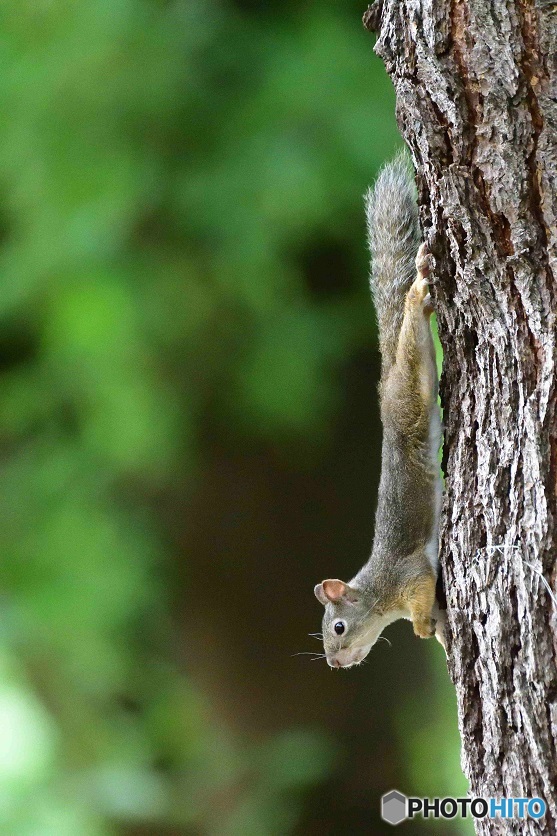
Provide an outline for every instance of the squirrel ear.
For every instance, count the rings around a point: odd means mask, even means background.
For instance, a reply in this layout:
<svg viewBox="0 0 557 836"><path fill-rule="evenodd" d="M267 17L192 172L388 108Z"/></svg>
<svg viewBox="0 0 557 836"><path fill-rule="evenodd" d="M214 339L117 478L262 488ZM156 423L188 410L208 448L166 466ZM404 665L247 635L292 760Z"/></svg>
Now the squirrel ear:
<svg viewBox="0 0 557 836"><path fill-rule="evenodd" d="M324 605L328 604L328 600L325 594L323 587L323 583L318 583L314 588L314 593L318 601Z"/></svg>
<svg viewBox="0 0 557 836"><path fill-rule="evenodd" d="M353 604L358 598L357 593L349 585L342 581L337 579L327 579L316 586L314 591L316 596L323 604L332 603L338 603L343 599Z"/></svg>

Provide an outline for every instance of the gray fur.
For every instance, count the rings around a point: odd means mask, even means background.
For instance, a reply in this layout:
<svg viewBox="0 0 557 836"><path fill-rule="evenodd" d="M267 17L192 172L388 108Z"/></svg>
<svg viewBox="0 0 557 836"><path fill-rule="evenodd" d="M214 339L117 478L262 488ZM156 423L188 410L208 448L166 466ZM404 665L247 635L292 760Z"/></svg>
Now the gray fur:
<svg viewBox="0 0 557 836"><path fill-rule="evenodd" d="M342 597L331 600L324 590L344 589L338 582L324 582L316 587L315 594L325 606L323 621L323 640L328 662L334 666L348 667L363 660L385 626L400 618L411 618L420 635L429 635L429 626L424 630L424 616L420 618L415 604L421 600L419 591L425 579L433 592L437 569L437 535L440 498L440 476L437 455L440 439L440 427L434 350L429 321L413 287L406 309L406 297L416 278L416 259L420 236L415 192L407 160L401 155L382 169L374 188L366 194L366 207L372 263L371 288L377 313L382 364L380 392L383 429L382 460L372 556L348 585ZM334 625L344 621L347 627L341 636L336 635Z"/></svg>
<svg viewBox="0 0 557 836"><path fill-rule="evenodd" d="M368 242L372 258L371 265L370 284L378 321L380 346L384 376L393 362L404 309L404 298L415 277L415 259L420 237L415 187L409 162L405 154L401 153L381 170L374 187L369 189L365 196L365 204L368 233Z"/></svg>

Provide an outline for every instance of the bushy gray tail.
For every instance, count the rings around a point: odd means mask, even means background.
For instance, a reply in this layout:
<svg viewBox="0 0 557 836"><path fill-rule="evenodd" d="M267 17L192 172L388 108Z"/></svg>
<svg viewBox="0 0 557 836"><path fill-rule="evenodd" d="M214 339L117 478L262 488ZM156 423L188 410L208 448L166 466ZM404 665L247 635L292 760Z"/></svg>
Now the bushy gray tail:
<svg viewBox="0 0 557 836"><path fill-rule="evenodd" d="M380 347L382 356L383 378L394 361L398 338L403 317L405 296L415 277L415 259L420 239L416 194L409 161L404 154L400 154L382 169L373 188L369 189L365 197L369 245L372 258L370 284L378 319Z"/></svg>

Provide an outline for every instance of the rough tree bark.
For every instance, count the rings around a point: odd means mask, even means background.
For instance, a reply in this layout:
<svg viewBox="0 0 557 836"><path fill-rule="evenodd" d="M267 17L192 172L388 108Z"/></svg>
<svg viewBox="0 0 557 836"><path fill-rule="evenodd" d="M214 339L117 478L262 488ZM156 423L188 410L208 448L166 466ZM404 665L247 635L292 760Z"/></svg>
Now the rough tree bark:
<svg viewBox="0 0 557 836"><path fill-rule="evenodd" d="M378 34L376 50L383 59L396 89L398 122L416 164L422 222L436 259L436 308L445 359L441 390L444 409L446 490L441 550L449 623L449 669L457 691L464 768L472 796L543 797L549 808L542 822L479 821L478 834L557 834L557 607L544 583L544 578L555 595L557 542L557 382L556 378L557 254L557 6L554 0L378 0L364 15L364 23Z"/></svg>

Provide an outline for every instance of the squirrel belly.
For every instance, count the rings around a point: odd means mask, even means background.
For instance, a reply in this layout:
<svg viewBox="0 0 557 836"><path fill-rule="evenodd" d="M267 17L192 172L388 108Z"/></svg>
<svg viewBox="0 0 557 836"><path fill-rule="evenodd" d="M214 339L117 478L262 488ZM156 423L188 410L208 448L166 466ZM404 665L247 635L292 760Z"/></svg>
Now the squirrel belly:
<svg viewBox="0 0 557 836"><path fill-rule="evenodd" d="M377 316L381 357L380 402L383 431L381 466L373 546L370 559L349 583L330 578L315 587L315 596L324 604L323 637L327 662L333 667L348 667L361 663L387 624L402 617L411 619L416 635L425 638L435 635L439 611L435 596L438 568L438 527L442 491L438 455L441 436L441 423L437 400L438 381L430 318L433 309L428 283L430 259L424 243L421 247L415 191L407 163L400 157L382 169L374 188L365 197L372 265L370 283ZM442 624L437 635L442 641Z"/></svg>

